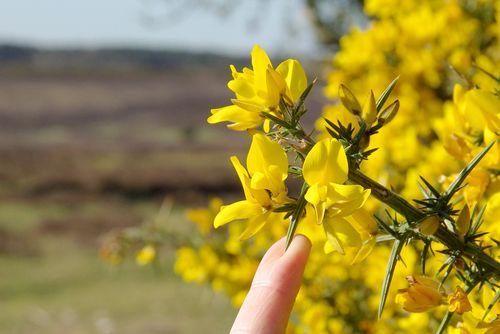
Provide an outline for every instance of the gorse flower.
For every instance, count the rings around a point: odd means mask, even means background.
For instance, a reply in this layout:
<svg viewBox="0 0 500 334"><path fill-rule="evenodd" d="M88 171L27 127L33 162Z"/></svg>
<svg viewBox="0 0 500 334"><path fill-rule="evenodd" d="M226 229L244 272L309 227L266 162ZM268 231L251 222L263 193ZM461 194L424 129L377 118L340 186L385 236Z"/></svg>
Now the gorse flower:
<svg viewBox="0 0 500 334"><path fill-rule="evenodd" d="M442 292L439 288L439 282L424 276L408 276L407 279L410 288L399 289L395 300L397 304L401 305L406 311L418 313L427 311L441 304L442 302Z"/></svg>
<svg viewBox="0 0 500 334"><path fill-rule="evenodd" d="M472 307L468 299L466 294L460 286L457 286L455 292L449 295L448 297L448 301L449 305L448 309L450 312L454 312L461 315L465 312L471 311Z"/></svg>
<svg viewBox="0 0 500 334"><path fill-rule="evenodd" d="M201 234L205 236L209 234L213 229L213 222L215 217L220 210L223 203L220 198L215 197L215 198L210 199L210 202L208 208L199 208L187 210L186 215L188 219L198 225L198 229Z"/></svg>
<svg viewBox="0 0 500 334"><path fill-rule="evenodd" d="M239 73L232 64L231 68L233 79L228 84L229 89L235 93L236 98L231 100L233 104L225 107L210 110L212 114L208 119L208 123L233 122L228 127L233 130L242 131L259 127L264 121L263 112L268 112L280 118L279 103L283 100L287 105L292 105L297 102L307 86L307 77L301 65L297 60L291 59L286 60L274 68L268 56L260 46L256 45L252 51L252 69L245 68ZM269 122L265 121L265 129L269 129Z"/></svg>
<svg viewBox="0 0 500 334"><path fill-rule="evenodd" d="M284 214L275 212L273 210L288 201L287 194L287 189L284 182L288 175L288 159L286 154L278 143L274 142L265 135L258 133L253 135L252 139L252 143L247 156L247 168L245 169L236 156L231 156L231 161L238 175L244 191L246 199L226 206L223 206L215 218L214 225L216 228L232 221L239 220L248 220L247 227L240 237L242 239L246 239L252 236L262 228L267 222L276 221L283 222Z"/></svg>
<svg viewBox="0 0 500 334"><path fill-rule="evenodd" d="M348 178L348 161L341 143L334 139L324 139L315 144L306 157L303 166L303 172L304 180L310 185L305 198L314 210L314 216L317 224L323 224L329 242L339 253L344 253L344 244L357 244L361 241L359 233L348 221L342 218L350 215L362 207L371 192L358 185L344 185Z"/></svg>
<svg viewBox="0 0 500 334"><path fill-rule="evenodd" d="M153 245L149 244L147 245L146 245L138 252L136 256L136 260L137 264L142 265L146 265L154 261L154 260L156 256L156 249Z"/></svg>

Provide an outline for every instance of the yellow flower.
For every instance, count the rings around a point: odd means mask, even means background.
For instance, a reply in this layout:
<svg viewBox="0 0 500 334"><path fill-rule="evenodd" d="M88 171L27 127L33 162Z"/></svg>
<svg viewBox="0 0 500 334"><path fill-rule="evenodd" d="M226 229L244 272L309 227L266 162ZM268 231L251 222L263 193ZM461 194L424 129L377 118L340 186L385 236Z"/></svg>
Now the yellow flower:
<svg viewBox="0 0 500 334"><path fill-rule="evenodd" d="M231 65L233 79L228 84L229 89L235 93L236 98L232 100L232 105L211 110L212 115L208 119L208 123L212 124L227 121L233 123L227 126L232 130L243 131L259 127L265 121L261 113L268 112L280 117L278 106L282 98L289 105L294 105L307 87L307 77L301 65L297 60L289 59L281 63L275 70L268 56L260 46L256 45L252 51L252 69L244 68L242 72L238 72L235 67ZM270 127L267 122L265 128Z"/></svg>
<svg viewBox="0 0 500 334"><path fill-rule="evenodd" d="M487 127L490 131L498 133L500 130L500 99L492 93L479 89L472 89L467 91L462 87L458 85L455 85L454 90L454 100L464 118L465 118L472 128L483 130Z"/></svg>
<svg viewBox="0 0 500 334"><path fill-rule="evenodd" d="M418 313L427 311L441 304L442 298L442 294L439 288L439 282L424 276L408 276L407 280L410 286L409 288L399 289L395 299L396 303L402 306L405 311Z"/></svg>
<svg viewBox="0 0 500 334"><path fill-rule="evenodd" d="M150 263L155 259L156 255L156 250L154 246L150 244L149 244L145 246L137 253L136 258L136 263L142 266L146 265Z"/></svg>
<svg viewBox="0 0 500 334"><path fill-rule="evenodd" d="M351 264L359 263L365 259L372 251L376 243L375 235L377 230L377 226L373 217L362 208L357 210L347 217L336 217L334 223L328 225L328 229L327 233L328 241L325 243L324 250L327 254L335 250L344 255L349 256Z"/></svg>
<svg viewBox="0 0 500 334"><path fill-rule="evenodd" d="M186 211L186 215L189 220L197 224L198 229L202 235L207 235L211 231L213 224L214 219L217 213L219 212L222 205L222 200L219 198L211 198L208 208L204 208L190 209Z"/></svg>
<svg viewBox="0 0 500 334"><path fill-rule="evenodd" d="M342 217L348 216L362 207L371 192L358 185L342 185L347 181L348 163L346 155L340 142L334 139L324 139L315 144L306 157L303 166L303 172L304 180L310 185L305 197L314 210L316 224L323 224L328 240L333 247L340 253L344 253L344 245L359 245L361 241L359 234L353 226Z"/></svg>
<svg viewBox="0 0 500 334"><path fill-rule="evenodd" d="M239 220L248 220L247 227L240 237L242 239L246 239L252 236L256 233L269 221L283 221L284 214L273 212L273 209L281 205L287 201L287 190L284 182L288 175L288 159L286 154L278 143L274 142L265 135L258 133L252 136L252 143L247 156L247 169L244 168L236 156L231 156L231 161L238 175L244 191L246 199L226 206L223 206L215 218L214 225L216 228L232 221Z"/></svg>
<svg viewBox="0 0 500 334"><path fill-rule="evenodd" d="M460 286L457 286L455 291L454 293L449 295L448 297L448 301L449 305L448 310L450 312L454 312L460 315L461 315L465 312L471 311L472 307L467 297L467 296L463 290Z"/></svg>

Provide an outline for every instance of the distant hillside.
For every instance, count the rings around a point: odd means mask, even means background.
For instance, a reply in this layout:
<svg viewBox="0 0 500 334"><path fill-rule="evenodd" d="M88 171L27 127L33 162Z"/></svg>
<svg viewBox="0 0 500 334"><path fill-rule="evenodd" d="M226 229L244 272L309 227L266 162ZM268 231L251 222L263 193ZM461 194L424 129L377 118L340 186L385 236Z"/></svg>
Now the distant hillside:
<svg viewBox="0 0 500 334"><path fill-rule="evenodd" d="M42 70L47 69L62 69L75 68L110 69L141 68L155 70L210 68L217 69L227 69L228 64L234 64L238 67L248 65L248 59L205 53L197 53L169 50L155 50L124 48L96 49L39 49L27 46L9 45L0 45L0 67L19 65L23 65Z"/></svg>

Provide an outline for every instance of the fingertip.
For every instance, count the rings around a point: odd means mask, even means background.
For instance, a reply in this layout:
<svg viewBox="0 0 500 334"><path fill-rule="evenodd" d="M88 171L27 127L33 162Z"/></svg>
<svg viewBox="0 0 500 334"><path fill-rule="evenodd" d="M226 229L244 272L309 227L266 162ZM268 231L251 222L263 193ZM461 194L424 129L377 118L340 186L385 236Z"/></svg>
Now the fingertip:
<svg viewBox="0 0 500 334"><path fill-rule="evenodd" d="M292 241L289 248L285 252L285 237L271 246L264 256L259 266L253 281L252 286L242 306L233 326L231 333L243 332L252 333L280 333L284 332L294 301L300 286L304 270L311 247L311 243L308 238L302 235L296 235Z"/></svg>
<svg viewBox="0 0 500 334"><path fill-rule="evenodd" d="M290 248L293 248L299 251L305 251L309 252L312 246L311 242L307 236L300 234L296 234L298 235L295 235L291 243Z"/></svg>
<svg viewBox="0 0 500 334"><path fill-rule="evenodd" d="M310 240L306 236L299 234L294 237L289 247L284 254L284 258L292 259L295 263L297 261L301 262L305 262L309 256L312 245Z"/></svg>

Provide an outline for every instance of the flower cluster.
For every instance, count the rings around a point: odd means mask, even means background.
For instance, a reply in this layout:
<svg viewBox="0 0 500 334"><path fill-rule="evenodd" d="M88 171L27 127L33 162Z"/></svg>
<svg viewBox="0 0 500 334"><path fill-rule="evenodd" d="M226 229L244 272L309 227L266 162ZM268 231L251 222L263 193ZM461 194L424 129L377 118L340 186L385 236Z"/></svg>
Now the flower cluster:
<svg viewBox="0 0 500 334"><path fill-rule="evenodd" d="M278 111L279 104L283 101L290 105L296 104L307 85L306 75L298 60L290 59L283 62L275 69L265 51L259 46L255 46L252 52L252 69L245 68L239 73L232 64L231 68L233 79L228 84L229 89L235 93L236 98L231 100L233 104L225 107L211 110L212 115L207 119L210 124L226 121L233 123L227 126L234 130L243 131L259 127L265 122L265 128L269 130L269 121L263 116L262 112L267 112L279 117L283 116Z"/></svg>
<svg viewBox="0 0 500 334"><path fill-rule="evenodd" d="M367 0L364 11L373 19L368 29L355 29L341 40L340 50L334 57L325 92L332 100L316 123L317 136L305 131L300 121L306 111L305 102L312 86L298 60L289 59L274 67L265 52L257 45L252 52L252 67L239 72L231 65L232 78L227 87L236 94L230 106L211 110L208 123L229 122L229 129L249 132L251 142L245 165L236 157L230 158L242 186L243 199L224 205L219 201L208 210L191 211L190 217L198 226L202 243L179 247L175 271L187 281L211 285L229 295L235 307L242 302L260 258L272 242L286 234L289 240L296 233L306 234L314 244L289 327L290 333L403 333L407 332L496 333L500 330L499 276L500 204L500 111L499 34L500 2L479 0L421 1ZM298 180L300 190L289 185Z"/></svg>

